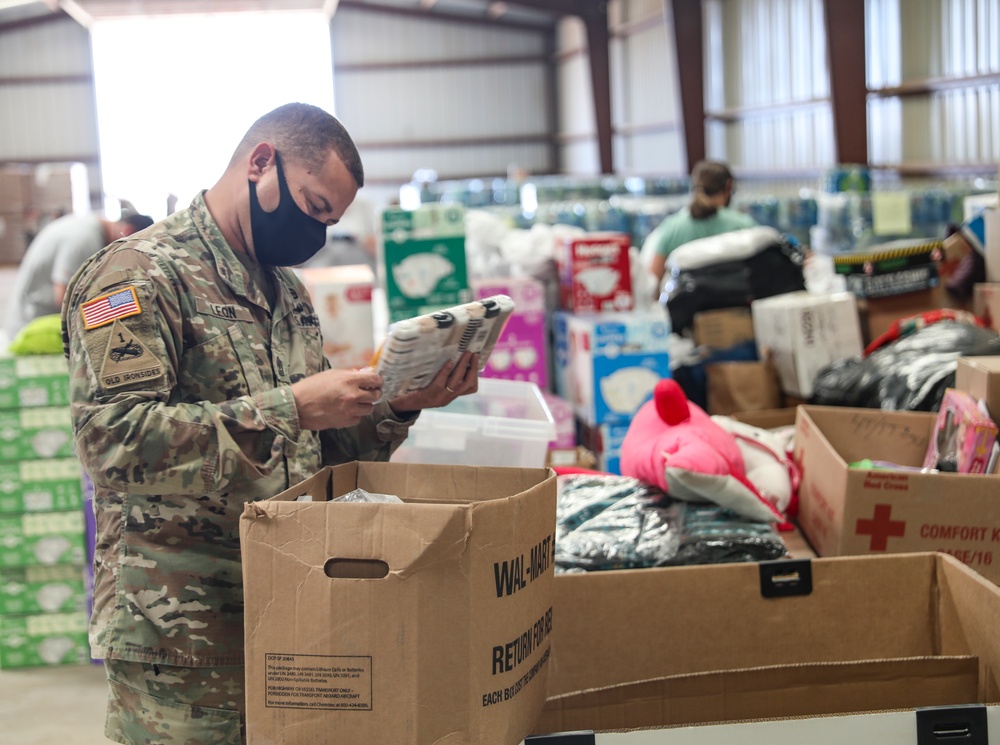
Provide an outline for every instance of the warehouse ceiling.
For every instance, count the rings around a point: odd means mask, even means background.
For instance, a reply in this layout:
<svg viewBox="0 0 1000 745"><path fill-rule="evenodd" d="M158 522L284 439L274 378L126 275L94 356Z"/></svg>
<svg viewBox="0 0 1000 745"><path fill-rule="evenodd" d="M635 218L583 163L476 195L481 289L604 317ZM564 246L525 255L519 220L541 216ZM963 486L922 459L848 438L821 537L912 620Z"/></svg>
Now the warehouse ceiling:
<svg viewBox="0 0 1000 745"><path fill-rule="evenodd" d="M604 0L200 0L0 0L0 30L39 23L51 18L67 15L88 26L97 19L128 16L185 13L300 10L321 10L332 17L340 7L423 16L429 19L474 21L488 24L529 26L544 29L551 28L561 15L583 15L593 11L603 12Z"/></svg>

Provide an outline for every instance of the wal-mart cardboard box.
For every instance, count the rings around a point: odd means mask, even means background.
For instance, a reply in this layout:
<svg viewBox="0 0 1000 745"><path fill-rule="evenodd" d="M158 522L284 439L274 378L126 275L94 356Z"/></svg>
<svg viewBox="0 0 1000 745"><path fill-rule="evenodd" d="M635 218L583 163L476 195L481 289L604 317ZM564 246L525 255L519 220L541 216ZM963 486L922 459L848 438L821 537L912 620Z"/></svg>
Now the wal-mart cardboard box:
<svg viewBox="0 0 1000 745"><path fill-rule="evenodd" d="M551 651L556 479L551 469L537 469L355 462L325 469L299 485L271 499L247 505L240 522L245 598L247 733L248 744L287 742L291 732L297 745L340 743L387 743L413 745L431 743L517 745L539 716L546 695ZM329 500L357 489L400 497L404 503L333 503Z"/></svg>
<svg viewBox="0 0 1000 745"><path fill-rule="evenodd" d="M848 713L876 719L880 712L1000 702L1000 589L954 559L939 552L567 574L555 578L553 652L550 697L535 729L535 734L588 730L603 732L684 727L690 742L715 742L698 736L700 725L816 718L826 728ZM776 742L814 742L811 738Z"/></svg>
<svg viewBox="0 0 1000 745"><path fill-rule="evenodd" d="M852 468L848 464L866 459L885 461L905 466L920 466L933 435L937 413L885 411L852 407L798 406L793 458L801 470L798 524L820 556L931 551L948 552L995 583L1000 580L1000 477L990 474L922 473L917 471Z"/></svg>

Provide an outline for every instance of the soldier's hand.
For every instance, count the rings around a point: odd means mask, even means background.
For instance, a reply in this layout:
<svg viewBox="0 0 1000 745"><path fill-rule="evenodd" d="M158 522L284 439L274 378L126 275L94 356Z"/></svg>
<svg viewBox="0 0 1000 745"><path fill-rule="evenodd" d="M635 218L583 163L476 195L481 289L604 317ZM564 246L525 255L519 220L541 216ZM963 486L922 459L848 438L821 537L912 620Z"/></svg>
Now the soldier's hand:
<svg viewBox="0 0 1000 745"><path fill-rule="evenodd" d="M424 389L393 398L389 403L392 409L399 415L424 409L445 406L460 396L476 392L478 388L478 355L466 353L453 365L445 365Z"/></svg>
<svg viewBox="0 0 1000 745"><path fill-rule="evenodd" d="M307 430L317 430L348 427L358 424L362 418L371 414L375 403L381 398L382 377L370 370L360 371L330 369L305 378L291 386L297 408L301 428Z"/></svg>

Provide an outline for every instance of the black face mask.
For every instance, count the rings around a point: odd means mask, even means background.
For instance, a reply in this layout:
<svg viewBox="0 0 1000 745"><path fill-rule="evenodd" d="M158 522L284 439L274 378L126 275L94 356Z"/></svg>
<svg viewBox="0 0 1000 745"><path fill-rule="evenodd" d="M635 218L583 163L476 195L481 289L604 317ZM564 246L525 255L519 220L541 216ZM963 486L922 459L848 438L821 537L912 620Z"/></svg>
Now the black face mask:
<svg viewBox="0 0 1000 745"><path fill-rule="evenodd" d="M249 181L251 229L255 255L260 264L271 266L295 266L306 261L315 255L326 243L327 231L326 224L311 217L300 209L293 199L286 182L279 156L275 153L279 187L279 204L273 212L265 212L258 201L255 182Z"/></svg>

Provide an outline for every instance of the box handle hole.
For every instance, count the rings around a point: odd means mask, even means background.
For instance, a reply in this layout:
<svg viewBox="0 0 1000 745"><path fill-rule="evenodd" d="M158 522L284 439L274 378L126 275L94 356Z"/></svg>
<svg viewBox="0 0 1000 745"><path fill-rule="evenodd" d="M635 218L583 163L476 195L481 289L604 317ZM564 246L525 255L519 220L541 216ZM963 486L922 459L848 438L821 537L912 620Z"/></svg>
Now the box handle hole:
<svg viewBox="0 0 1000 745"><path fill-rule="evenodd" d="M389 567L386 561L370 559L356 559L332 558L327 560L324 566L324 572L328 577L338 579L383 579L389 574Z"/></svg>

